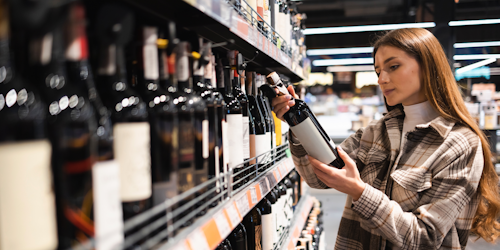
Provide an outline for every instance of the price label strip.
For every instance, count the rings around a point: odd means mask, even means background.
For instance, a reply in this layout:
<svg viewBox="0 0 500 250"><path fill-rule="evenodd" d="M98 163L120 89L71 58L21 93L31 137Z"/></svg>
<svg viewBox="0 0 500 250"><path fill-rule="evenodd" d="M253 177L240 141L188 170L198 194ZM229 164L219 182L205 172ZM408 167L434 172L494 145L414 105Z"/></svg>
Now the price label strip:
<svg viewBox="0 0 500 250"><path fill-rule="evenodd" d="M257 196L256 188L255 187L251 187L249 191L250 191L250 195L251 201L252 206L253 206L258 203L258 199L259 200Z"/></svg>
<svg viewBox="0 0 500 250"><path fill-rule="evenodd" d="M241 214L245 214L250 210L248 197L247 195L243 195L237 199L236 202L237 207Z"/></svg>
<svg viewBox="0 0 500 250"><path fill-rule="evenodd" d="M185 242L183 242L173 247L172 250L191 250L191 249L188 245L187 241Z"/></svg>
<svg viewBox="0 0 500 250"><path fill-rule="evenodd" d="M231 230L232 230L229 224L228 220L224 214L224 212L219 212L221 213L217 213L214 217L215 222L221 238L225 238L226 236L230 234Z"/></svg>
<svg viewBox="0 0 500 250"><path fill-rule="evenodd" d="M234 228L239 224L242 219L236 207L234 202L227 206L226 209L224 211L226 216L228 220L231 224L231 227Z"/></svg>
<svg viewBox="0 0 500 250"><path fill-rule="evenodd" d="M207 242L207 240L204 233L200 230L196 230L188 236L188 240L190 245L193 250L211 250Z"/></svg>

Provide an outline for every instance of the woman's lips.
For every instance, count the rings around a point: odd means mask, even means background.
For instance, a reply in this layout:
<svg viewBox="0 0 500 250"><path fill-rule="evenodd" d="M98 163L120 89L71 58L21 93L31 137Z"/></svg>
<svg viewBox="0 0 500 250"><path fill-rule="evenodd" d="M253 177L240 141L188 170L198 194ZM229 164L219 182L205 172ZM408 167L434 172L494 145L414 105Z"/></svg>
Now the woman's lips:
<svg viewBox="0 0 500 250"><path fill-rule="evenodd" d="M384 89L383 94L386 96L393 92L394 90L395 89L391 89L389 90L385 90Z"/></svg>

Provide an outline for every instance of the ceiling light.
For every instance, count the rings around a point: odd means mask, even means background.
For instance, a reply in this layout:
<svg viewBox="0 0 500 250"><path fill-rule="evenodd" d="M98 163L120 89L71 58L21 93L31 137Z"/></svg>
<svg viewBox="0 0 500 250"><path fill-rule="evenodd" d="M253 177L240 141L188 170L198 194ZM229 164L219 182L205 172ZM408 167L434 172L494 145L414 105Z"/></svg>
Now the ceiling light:
<svg viewBox="0 0 500 250"><path fill-rule="evenodd" d="M309 28L304 30L304 34L307 35L325 34L342 33L358 32L377 31L392 30L404 28L431 28L435 27L435 22L423 22L421 23L413 23L393 24L371 25L352 26L334 27Z"/></svg>
<svg viewBox="0 0 500 250"><path fill-rule="evenodd" d="M343 65L347 65L366 64L373 64L374 62L373 58L351 58L347 59L333 59L315 60L312 62L313 66L324 66Z"/></svg>
<svg viewBox="0 0 500 250"><path fill-rule="evenodd" d="M451 21L449 22L449 26L464 26L475 25L494 24L500 24L500 19L485 19L481 20L469 20Z"/></svg>
<svg viewBox="0 0 500 250"><path fill-rule="evenodd" d="M478 60L494 58L496 59L500 58L500 54L470 54L468 55L454 55L453 59L456 60Z"/></svg>
<svg viewBox="0 0 500 250"><path fill-rule="evenodd" d="M458 74L463 73L470 70L483 66L487 65L496 61L496 58L490 58L485 60L484 60L468 65L458 69L456 69L456 73Z"/></svg>
<svg viewBox="0 0 500 250"><path fill-rule="evenodd" d="M333 55L346 54L367 53L372 53L373 51L373 47L355 47L351 48L342 48L322 49L313 49L307 50L307 55L311 56L318 55Z"/></svg>
<svg viewBox="0 0 500 250"><path fill-rule="evenodd" d="M500 46L500 41L493 41L489 42L474 42L460 43L456 43L454 44L454 48L464 48L481 47L487 47L496 46Z"/></svg>
<svg viewBox="0 0 500 250"><path fill-rule="evenodd" d="M372 71L374 70L374 66L372 65L359 65L357 66L331 66L327 67L327 71L330 72L355 72L368 71Z"/></svg>

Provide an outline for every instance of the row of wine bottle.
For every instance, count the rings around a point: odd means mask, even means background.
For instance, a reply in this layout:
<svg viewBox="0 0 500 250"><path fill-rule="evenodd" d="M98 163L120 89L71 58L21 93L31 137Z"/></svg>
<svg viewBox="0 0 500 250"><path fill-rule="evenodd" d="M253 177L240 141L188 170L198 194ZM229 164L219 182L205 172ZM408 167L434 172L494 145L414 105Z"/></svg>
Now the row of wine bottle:
<svg viewBox="0 0 500 250"><path fill-rule="evenodd" d="M296 246L295 250L326 250L324 227L323 229L323 212L321 208L321 202L313 197L313 207L309 215L306 223L301 233Z"/></svg>
<svg viewBox="0 0 500 250"><path fill-rule="evenodd" d="M273 250L279 243L281 238L285 236L286 230L290 227L293 217L293 213L298 202L301 196L301 183L300 178L297 172L294 170L272 189L267 196L260 201L244 218L242 222L234 229L226 239L221 242L217 249L222 250L234 249L243 250Z"/></svg>
<svg viewBox="0 0 500 250"><path fill-rule="evenodd" d="M140 12L134 11L125 4L74 1L53 6L52 0L33 3L0 0L0 160L0 249L67 249L96 238L96 249L107 249L123 242L123 221L215 177L232 172L240 174L233 180L236 189L252 178L243 170L246 160L264 170L276 160L267 152L283 143L281 122L271 110L270 100L261 94L259 87L265 83L265 77L254 72L244 72L243 57L238 52L212 48L210 42L199 38L195 33L177 28L172 21L163 26L145 16L135 19Z"/></svg>

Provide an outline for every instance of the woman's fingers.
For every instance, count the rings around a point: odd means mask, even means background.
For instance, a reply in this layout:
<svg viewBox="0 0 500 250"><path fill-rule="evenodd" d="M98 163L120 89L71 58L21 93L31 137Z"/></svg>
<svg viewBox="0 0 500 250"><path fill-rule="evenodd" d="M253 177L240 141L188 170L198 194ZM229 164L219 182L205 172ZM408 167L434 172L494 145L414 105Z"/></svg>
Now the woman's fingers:
<svg viewBox="0 0 500 250"><path fill-rule="evenodd" d="M287 87L287 89L290 94L291 95L295 98L299 98L296 94L294 89L292 85L291 85Z"/></svg>
<svg viewBox="0 0 500 250"><path fill-rule="evenodd" d="M308 158L312 165L319 170L320 170L325 173L331 172L331 170L332 168L316 159L310 156L308 156Z"/></svg>
<svg viewBox="0 0 500 250"><path fill-rule="evenodd" d="M342 159L346 165L347 166L356 166L354 161L350 157L339 145L337 148L339 155Z"/></svg>
<svg viewBox="0 0 500 250"><path fill-rule="evenodd" d="M291 100L291 96L289 95L286 95L282 96L278 96L272 99L272 103L271 103L273 107L279 104L284 103L285 103Z"/></svg>

